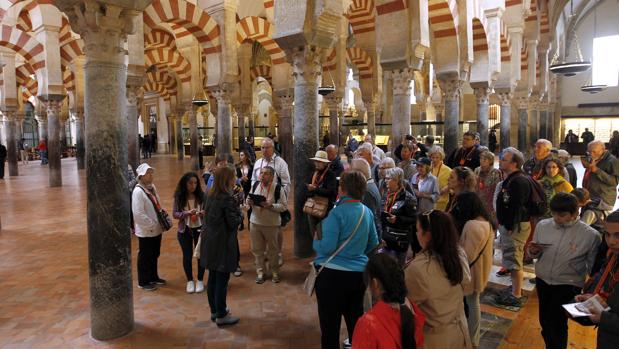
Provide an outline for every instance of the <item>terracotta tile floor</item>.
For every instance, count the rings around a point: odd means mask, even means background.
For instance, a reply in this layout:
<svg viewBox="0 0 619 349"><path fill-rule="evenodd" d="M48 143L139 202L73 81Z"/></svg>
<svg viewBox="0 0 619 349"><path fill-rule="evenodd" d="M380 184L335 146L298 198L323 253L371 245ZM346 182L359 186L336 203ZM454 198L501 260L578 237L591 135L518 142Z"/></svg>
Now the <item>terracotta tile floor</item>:
<svg viewBox="0 0 619 349"><path fill-rule="evenodd" d="M0 348L80 348L99 347L122 348L216 348L234 349L267 348L318 348L320 335L315 302L300 292L300 286L305 275L307 260L298 260L292 257L292 233L289 227L286 231L284 255L286 263L282 271L282 282L276 286L270 282L260 285L254 284L253 258L249 252L249 242L246 230L241 233L241 264L245 272L241 278L231 278L228 302L234 314L242 317L239 325L226 329L219 329L210 322L206 293L187 295L184 290L186 281L182 270L180 249L174 232L165 233L159 265L161 275L170 284L154 292L145 292L134 288L135 330L126 337L107 342L98 342L91 339L89 333L89 314L86 225L85 171L77 172L75 158L63 160L63 188L48 188L48 169L35 162L20 167L20 176L0 180L0 215L3 221L0 236ZM518 314L482 306L483 310L514 319L514 324L502 344L502 348L544 348L537 320L537 300L534 293L525 308ZM149 161L156 169L156 182L165 207L171 207L173 190L180 175L189 168L189 161L179 162L171 156L159 155ZM572 325L570 336L571 347L594 348L594 331ZM137 241L133 241L134 274Z"/></svg>

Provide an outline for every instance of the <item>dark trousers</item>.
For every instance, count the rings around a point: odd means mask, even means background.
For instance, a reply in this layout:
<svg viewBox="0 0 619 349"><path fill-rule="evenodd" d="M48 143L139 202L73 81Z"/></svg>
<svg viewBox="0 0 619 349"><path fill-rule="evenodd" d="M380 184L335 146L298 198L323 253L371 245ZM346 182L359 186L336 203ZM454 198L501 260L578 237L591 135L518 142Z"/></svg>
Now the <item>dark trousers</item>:
<svg viewBox="0 0 619 349"><path fill-rule="evenodd" d="M568 336L568 320L562 305L573 302L575 296L581 292L580 288L570 285L550 285L539 278L536 278L536 286L539 302L539 320L542 330L541 332L547 349L558 349L567 348Z"/></svg>
<svg viewBox="0 0 619 349"><path fill-rule="evenodd" d="M340 349L340 335L341 317L343 316L346 323L348 334L348 338L352 340L353 332L357 321L363 314L363 300L366 286L365 286L362 272L343 271L326 268L325 267L318 276L315 289L318 307L318 311L321 331L321 343L322 349Z"/></svg>
<svg viewBox="0 0 619 349"><path fill-rule="evenodd" d="M177 236L182 252L183 256L183 267L188 281L192 281L193 279L192 263L194 250L200 236L200 228L189 228L187 225L183 233L178 233ZM204 279L205 268L200 266L200 261L198 258L198 273L197 278L200 282Z"/></svg>
<svg viewBox="0 0 619 349"><path fill-rule="evenodd" d="M0 160L0 179L3 179L5 170L5 159L3 158L1 159Z"/></svg>
<svg viewBox="0 0 619 349"><path fill-rule="evenodd" d="M227 306L226 301L228 285L230 274L229 272L221 272L214 270L209 270L209 273L207 285L208 302L211 310L211 314L215 314L217 318L224 318L227 314Z"/></svg>
<svg viewBox="0 0 619 349"><path fill-rule="evenodd" d="M137 260L138 268L138 281L139 285L144 286L159 279L157 265L157 261L160 254L160 250L162 238L162 234L154 237L138 237L139 241L138 262Z"/></svg>

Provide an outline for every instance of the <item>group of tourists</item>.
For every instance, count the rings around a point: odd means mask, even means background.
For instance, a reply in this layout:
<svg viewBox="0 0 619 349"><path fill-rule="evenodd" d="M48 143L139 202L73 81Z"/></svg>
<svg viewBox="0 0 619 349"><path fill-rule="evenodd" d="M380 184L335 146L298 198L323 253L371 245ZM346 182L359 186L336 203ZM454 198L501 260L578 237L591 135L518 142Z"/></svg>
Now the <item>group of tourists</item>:
<svg viewBox="0 0 619 349"><path fill-rule="evenodd" d="M302 194L309 227L314 240L316 278L315 289L323 348L340 348L341 317L346 321L349 342L353 348L470 348L480 345L480 296L487 285L492 268L495 247L502 250L502 269L497 274L511 277L512 286L497 296L496 303L521 308L524 265L534 258L542 335L548 348L567 348L567 317L561 305L599 295L610 308L592 309L587 321L598 326L598 348L611 348L619 339L619 293L613 290L619 278L619 212L613 212L619 175L619 162L599 140L588 143L588 156L581 161L586 172L578 189L576 174L565 151L556 151L548 140L537 140L532 157L527 162L520 151L513 148L503 149L496 169L494 153L480 145L476 133L466 132L461 147L448 155L428 137L421 143L407 134L392 154L379 148L368 134L350 155L350 164L342 162L336 145L328 145L309 159L316 169ZM212 320L219 326L236 324L240 319L232 315L226 301L228 283L231 275L240 276L238 231L247 228L255 267L255 282L260 285L269 279L276 284L281 281L283 228L290 219L288 199L291 182L287 163L275 153L273 139L265 138L261 145L262 157L254 161L248 149L241 149L236 165L231 154L219 154L202 179L192 171L182 176L175 191L172 217L178 220L177 235L182 252L188 294L207 291ZM161 205L154 183L154 169L145 163L137 168L137 183L132 195L132 212L139 243L138 266L138 287L153 291L166 283L156 271L162 232L171 225ZM199 264L196 278L192 269L194 256ZM494 244L498 232L499 244Z"/></svg>

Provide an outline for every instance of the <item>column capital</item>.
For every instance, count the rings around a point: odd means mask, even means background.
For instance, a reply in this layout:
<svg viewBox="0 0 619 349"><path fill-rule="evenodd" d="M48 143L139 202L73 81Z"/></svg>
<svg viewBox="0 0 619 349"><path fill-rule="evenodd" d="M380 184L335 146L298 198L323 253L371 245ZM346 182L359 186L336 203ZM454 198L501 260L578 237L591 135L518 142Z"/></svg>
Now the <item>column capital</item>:
<svg viewBox="0 0 619 349"><path fill-rule="evenodd" d="M529 97L524 95L519 95L521 96L517 96L514 98L517 106L517 109L521 110L525 110L528 108L529 102Z"/></svg>
<svg viewBox="0 0 619 349"><path fill-rule="evenodd" d="M410 95L411 91L410 83L414 77L414 70L411 68L405 68L403 69L398 69L385 72L385 73L389 79L392 79L393 83L393 95Z"/></svg>
<svg viewBox="0 0 619 349"><path fill-rule="evenodd" d="M288 49L286 53L292 59L292 75L296 84L317 83L318 79L322 72L322 66L321 64L323 52L326 50L317 46L306 45L299 48Z"/></svg>
<svg viewBox="0 0 619 349"><path fill-rule="evenodd" d="M512 101L513 95L512 91L509 89L497 89L494 94L498 97L501 106L510 106Z"/></svg>
<svg viewBox="0 0 619 349"><path fill-rule="evenodd" d="M473 88L476 99L477 104L489 104L489 100L491 89L487 84L479 85L471 84L472 89Z"/></svg>
<svg viewBox="0 0 619 349"><path fill-rule="evenodd" d="M228 105L231 101L230 95L229 93L226 89L217 87L218 88L211 89L211 91L213 95L216 99L218 104L223 103Z"/></svg>
<svg viewBox="0 0 619 349"><path fill-rule="evenodd" d="M456 72L452 72L450 73L443 73L437 75L437 80L442 92L442 96L444 101L458 101L460 96L463 82L460 78L460 75Z"/></svg>
<svg viewBox="0 0 619 349"><path fill-rule="evenodd" d="M292 108L292 104L294 101L294 90L290 88L285 89L279 90L275 92L279 106L282 110L291 110ZM282 117L282 115L279 116Z"/></svg>
<svg viewBox="0 0 619 349"><path fill-rule="evenodd" d="M323 100L325 100L328 106L329 110L333 110L338 108L340 107L343 100L343 96L339 94L333 93L329 95L324 97Z"/></svg>
<svg viewBox="0 0 619 349"><path fill-rule="evenodd" d="M7 109L6 110L2 110L3 116L3 121L5 122L9 122L16 121L17 119L15 110Z"/></svg>

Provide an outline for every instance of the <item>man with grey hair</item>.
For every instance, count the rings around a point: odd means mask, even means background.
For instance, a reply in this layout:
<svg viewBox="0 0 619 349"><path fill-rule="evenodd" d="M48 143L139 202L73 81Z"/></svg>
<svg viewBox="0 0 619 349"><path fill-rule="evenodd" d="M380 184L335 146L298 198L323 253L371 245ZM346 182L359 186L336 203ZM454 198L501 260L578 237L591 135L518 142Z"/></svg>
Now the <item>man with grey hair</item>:
<svg viewBox="0 0 619 349"><path fill-rule="evenodd" d="M512 283L512 289L510 293L499 296L495 300L498 304L521 307L522 286L524 273L523 268L524 248L531 231L530 217L527 208L531 196L532 186L521 169L524 162L523 154L518 150L512 147L507 147L501 154L499 165L506 178L501 184L496 201L496 212L500 235L500 244L503 251L503 268L509 271Z"/></svg>
<svg viewBox="0 0 619 349"><path fill-rule="evenodd" d="M370 167L367 161L362 158L354 158L351 162L351 170L361 172L366 179L367 185L363 198L361 202L369 208L374 215L374 221L379 239L381 238L382 234L380 219L381 205L381 196L377 184L370 174Z"/></svg>
<svg viewBox="0 0 619 349"><path fill-rule="evenodd" d="M368 134L367 134L364 139L364 144L367 143L371 144L372 149L372 153L375 158L379 160L377 162L375 159L375 163L377 163L381 160L385 158L386 155L382 149L375 145L372 135Z"/></svg>
<svg viewBox="0 0 619 349"><path fill-rule="evenodd" d="M599 140L594 140L588 144L588 154L585 159L581 159L585 172L582 183L582 187L588 190L592 199L601 199L600 208L610 213L614 206L617 195L616 189L619 182L619 161L610 152L605 149L605 144Z"/></svg>
<svg viewBox="0 0 619 349"><path fill-rule="evenodd" d="M526 162L523 167L523 171L534 179L539 180L542 175L543 166L546 160L552 158L552 144L549 140L543 139L538 139L535 144L534 149L534 155ZM568 178L568 173L563 173L564 178Z"/></svg>
<svg viewBox="0 0 619 349"><path fill-rule="evenodd" d="M355 153L355 158L362 158L366 160L370 166L371 171L370 173L373 179L377 180L378 176L377 177L378 171L378 164L381 162L373 156L372 149L372 144L365 142L358 147Z"/></svg>

